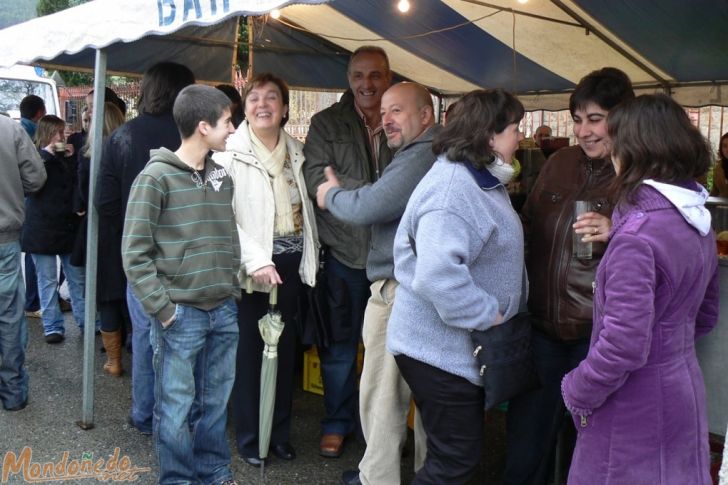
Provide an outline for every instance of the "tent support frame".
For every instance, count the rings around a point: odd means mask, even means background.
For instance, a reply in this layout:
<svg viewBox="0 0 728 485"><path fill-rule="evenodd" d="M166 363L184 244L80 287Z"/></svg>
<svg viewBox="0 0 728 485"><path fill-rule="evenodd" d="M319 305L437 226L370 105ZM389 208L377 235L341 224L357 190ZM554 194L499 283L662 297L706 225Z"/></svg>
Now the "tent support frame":
<svg viewBox="0 0 728 485"><path fill-rule="evenodd" d="M93 97L94 109L90 131L92 154L90 166L90 179L87 212L88 227L87 232L87 245L85 283L85 308L82 393L82 418L76 423L81 429L88 430L94 428L94 379L95 357L95 326L97 310L98 226L98 214L94 203L97 181L97 174L102 152L102 148L107 57L106 51L102 49L97 49L95 58L94 89Z"/></svg>

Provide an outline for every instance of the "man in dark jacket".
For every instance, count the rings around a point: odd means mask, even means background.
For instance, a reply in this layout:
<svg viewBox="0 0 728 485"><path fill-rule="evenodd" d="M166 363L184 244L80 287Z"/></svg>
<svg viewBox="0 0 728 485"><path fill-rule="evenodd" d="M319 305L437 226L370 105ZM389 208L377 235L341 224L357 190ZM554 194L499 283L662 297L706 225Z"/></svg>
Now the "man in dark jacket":
<svg viewBox="0 0 728 485"><path fill-rule="evenodd" d="M319 349L326 413L322 426L320 454L327 457L341 456L345 436L354 431L356 423L356 359L364 311L369 294L369 283L365 270L370 236L368 227L354 226L335 219L330 213L317 210L316 217L320 240L325 249L324 263L327 269L328 300L333 342L326 348ZM356 50L351 56L347 72L350 88L337 103L312 118L304 150L306 160L303 168L310 197L315 197L317 187L325 181L324 168L330 166L335 170L342 187L349 189L375 182L392 157L382 130L380 108L381 97L390 85L391 73L386 53L379 47L365 46Z"/></svg>
<svg viewBox="0 0 728 485"><path fill-rule="evenodd" d="M27 343L27 328L24 312L24 292L21 268L19 239L24 218L24 194L35 192L42 188L46 180L46 170L37 150L21 126L8 118L0 115L0 170L3 175L0 179L0 276L0 349L0 400L5 410L12 411L22 410L27 404L28 396L28 374L24 367L25 351Z"/></svg>
<svg viewBox="0 0 728 485"><path fill-rule="evenodd" d="M20 114L20 122L23 127L33 141L39 119L47 113L44 100L36 95L28 95L23 98L19 106ZM25 308L26 316L36 318L40 318L41 314L36 272L34 263L30 254L26 253L24 258L25 264Z"/></svg>
<svg viewBox="0 0 728 485"><path fill-rule="evenodd" d="M115 130L105 143L99 170L95 202L99 215L99 260L104 262L98 289L99 300L127 300L132 324L132 407L130 415L130 423L143 433L151 435L154 388L154 378L150 337L151 318L146 314L137 298L127 286L121 259L121 239L127 202L133 181L150 159L150 150L163 147L173 151L179 147L181 139L172 114L173 104L178 93L186 86L195 83L194 75L187 67L171 62L161 62L146 71L141 82L141 92L139 104L140 115ZM119 330L113 338L112 347L117 349L121 336Z"/></svg>

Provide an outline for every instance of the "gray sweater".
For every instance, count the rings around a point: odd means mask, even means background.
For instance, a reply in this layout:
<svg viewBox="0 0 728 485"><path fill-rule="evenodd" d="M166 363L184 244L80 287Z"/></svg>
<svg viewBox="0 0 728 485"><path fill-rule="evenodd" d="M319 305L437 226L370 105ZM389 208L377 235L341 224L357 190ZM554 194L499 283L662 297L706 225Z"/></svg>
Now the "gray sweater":
<svg viewBox="0 0 728 485"><path fill-rule="evenodd" d="M485 330L492 325L499 312L507 319L515 315L525 303L526 295L522 295L524 272L523 232L518 216L511 206L507 191L487 170L476 171L463 164L440 157L412 194L396 235L394 247L395 275L400 284L389 321L387 335L387 349L394 354L403 354L452 374L463 377L477 385L482 385L469 333L471 329Z"/></svg>
<svg viewBox="0 0 728 485"><path fill-rule="evenodd" d="M376 182L353 190L338 188L330 189L326 196L326 208L338 219L355 225L371 225L371 243L366 266L368 280L373 281L394 277L394 268L393 245L397 228L410 196L417 185L431 167L436 158L432 151L432 140L442 127L436 125L429 128L416 139L396 152L393 159Z"/></svg>
<svg viewBox="0 0 728 485"><path fill-rule="evenodd" d="M2 176L0 180L0 244L18 241L25 216L24 194L35 192L42 188L46 180L46 173L42 159L22 125L0 114L0 172Z"/></svg>

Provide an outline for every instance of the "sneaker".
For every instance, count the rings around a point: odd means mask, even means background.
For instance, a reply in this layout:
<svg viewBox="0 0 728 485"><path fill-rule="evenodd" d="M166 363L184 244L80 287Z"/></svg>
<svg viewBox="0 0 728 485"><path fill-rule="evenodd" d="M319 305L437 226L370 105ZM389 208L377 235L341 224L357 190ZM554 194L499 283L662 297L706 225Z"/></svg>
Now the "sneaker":
<svg viewBox="0 0 728 485"><path fill-rule="evenodd" d="M54 344L59 343L63 341L64 337L62 334L58 333L51 333L47 335L45 335L45 339L46 343L50 344Z"/></svg>
<svg viewBox="0 0 728 485"><path fill-rule="evenodd" d="M42 312L39 308L38 310L32 311L25 311L25 316L29 318L35 318L40 319L42 316Z"/></svg>

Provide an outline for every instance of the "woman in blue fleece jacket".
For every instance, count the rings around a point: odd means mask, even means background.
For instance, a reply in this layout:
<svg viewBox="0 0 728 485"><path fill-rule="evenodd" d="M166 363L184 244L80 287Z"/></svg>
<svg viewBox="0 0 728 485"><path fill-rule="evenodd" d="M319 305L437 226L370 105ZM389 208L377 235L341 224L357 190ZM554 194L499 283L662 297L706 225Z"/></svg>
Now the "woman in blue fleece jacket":
<svg viewBox="0 0 728 485"><path fill-rule="evenodd" d="M505 186L513 175L512 156L523 136L517 128L525 110L516 98L501 90L480 90L469 93L460 100L448 119L448 123L434 141L433 150L439 157L412 194L397 233L394 244L395 276L400 283L388 327L387 347L392 352L420 410L428 442L427 459L414 479L413 484L465 483L476 469L481 452L484 411L484 390L469 335L470 330L484 330L515 315L525 302L523 239L521 224L511 205Z"/></svg>

